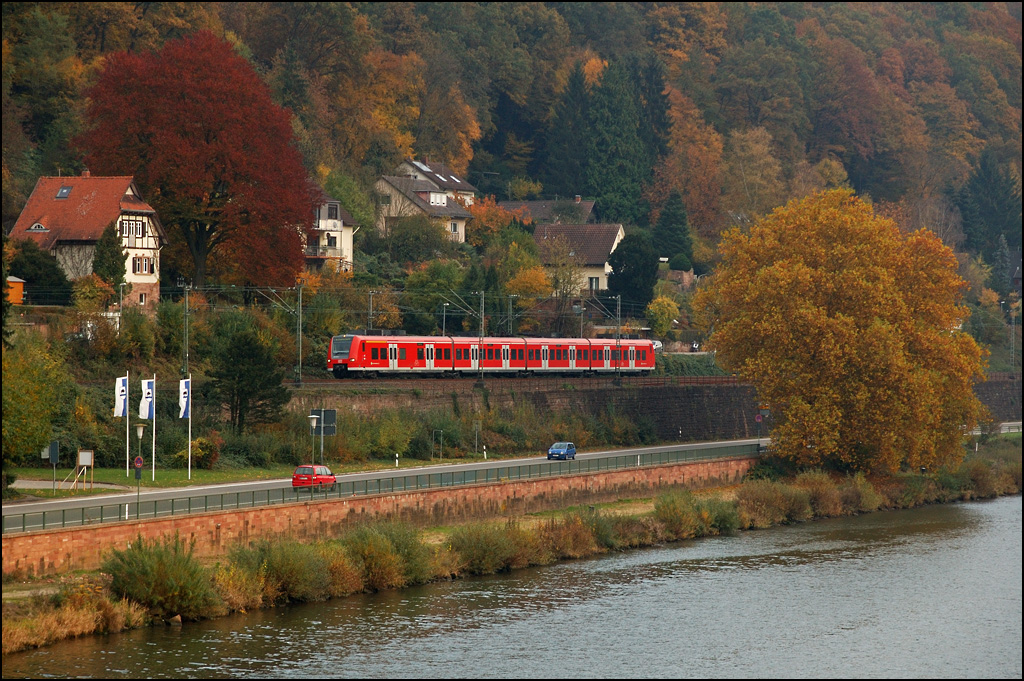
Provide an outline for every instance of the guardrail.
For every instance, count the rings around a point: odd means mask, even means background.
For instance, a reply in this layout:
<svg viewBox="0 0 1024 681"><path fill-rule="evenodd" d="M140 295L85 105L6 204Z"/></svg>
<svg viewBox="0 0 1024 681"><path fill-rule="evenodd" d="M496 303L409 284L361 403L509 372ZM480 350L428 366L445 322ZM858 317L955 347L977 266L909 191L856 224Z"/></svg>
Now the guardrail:
<svg viewBox="0 0 1024 681"><path fill-rule="evenodd" d="M340 482L331 490L315 491L311 489L285 487L274 489L203 495L192 495L169 499L134 502L130 501L71 509L12 514L3 517L3 534L134 520L316 500L326 500L380 494L401 493L438 488L574 475L593 472L758 455L757 444L713 445L699 449L683 449L572 460L503 465L462 471L446 471L387 475L372 479Z"/></svg>

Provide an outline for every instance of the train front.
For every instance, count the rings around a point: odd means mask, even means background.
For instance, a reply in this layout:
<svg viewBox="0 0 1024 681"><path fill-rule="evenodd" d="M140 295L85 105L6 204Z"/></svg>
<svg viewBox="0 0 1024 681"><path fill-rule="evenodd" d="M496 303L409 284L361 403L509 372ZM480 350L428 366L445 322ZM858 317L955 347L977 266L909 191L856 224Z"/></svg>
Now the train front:
<svg viewBox="0 0 1024 681"><path fill-rule="evenodd" d="M341 335L332 337L330 344L327 361L327 369L337 378L343 378L348 375L348 364L350 351L354 337L353 335Z"/></svg>

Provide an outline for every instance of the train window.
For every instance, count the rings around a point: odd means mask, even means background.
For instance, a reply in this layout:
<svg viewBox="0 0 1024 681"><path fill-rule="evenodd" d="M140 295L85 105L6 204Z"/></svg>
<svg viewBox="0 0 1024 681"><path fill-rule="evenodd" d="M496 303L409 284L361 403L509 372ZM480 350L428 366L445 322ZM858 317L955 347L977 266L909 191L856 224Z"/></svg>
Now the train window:
<svg viewBox="0 0 1024 681"><path fill-rule="evenodd" d="M519 360L523 360L523 349L521 348L519 349L518 350L518 358Z"/></svg>
<svg viewBox="0 0 1024 681"><path fill-rule="evenodd" d="M460 348L456 348L455 355L455 359L457 360L461 360L462 358L462 349Z"/></svg>
<svg viewBox="0 0 1024 681"><path fill-rule="evenodd" d="M402 347L404 348L399 348L399 359L401 360L405 360L406 358L406 348Z"/></svg>
<svg viewBox="0 0 1024 681"><path fill-rule="evenodd" d="M444 351L444 359L447 360L451 360L451 349L449 348L445 348Z"/></svg>
<svg viewBox="0 0 1024 681"><path fill-rule="evenodd" d="M422 348L417 348L417 360L423 360L424 358L424 349Z"/></svg>
<svg viewBox="0 0 1024 681"><path fill-rule="evenodd" d="M534 360L534 351L532 348L527 350L527 359L530 361Z"/></svg>
<svg viewBox="0 0 1024 681"><path fill-rule="evenodd" d="M379 353L378 348L374 347L371 351L371 359L375 360L379 359Z"/></svg>
<svg viewBox="0 0 1024 681"><path fill-rule="evenodd" d="M582 358L585 362L588 358L588 354L590 352L586 349L583 349L582 352Z"/></svg>
<svg viewBox="0 0 1024 681"><path fill-rule="evenodd" d="M477 348L473 348L472 351L472 359L475 360L477 359Z"/></svg>
<svg viewBox="0 0 1024 681"><path fill-rule="evenodd" d="M544 360L547 360L549 356L549 352L547 348L543 348L542 351Z"/></svg>
<svg viewBox="0 0 1024 681"><path fill-rule="evenodd" d="M606 347L605 349L604 347L604 358L607 362L610 358L610 349Z"/></svg>

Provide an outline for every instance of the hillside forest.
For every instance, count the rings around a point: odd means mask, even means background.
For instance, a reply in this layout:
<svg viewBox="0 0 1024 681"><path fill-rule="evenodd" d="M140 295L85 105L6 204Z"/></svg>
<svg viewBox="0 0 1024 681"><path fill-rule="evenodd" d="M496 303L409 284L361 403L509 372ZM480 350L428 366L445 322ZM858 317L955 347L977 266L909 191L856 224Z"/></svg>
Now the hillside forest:
<svg viewBox="0 0 1024 681"><path fill-rule="evenodd" d="M192 348L194 367L225 372L232 339L251 342L251 366L274 364L277 383L292 370L321 370L328 336L368 326L416 333L473 332L481 322L472 293L486 292L486 324L512 333L574 335L588 324L616 324L615 296L621 302L623 327L646 326L666 341L704 337L694 322L692 288L670 284L665 270L682 270L698 280L722 264L722 235L748 232L775 209L823 192L847 192L908 234L927 228L953 252L970 314L964 327L983 348L1018 342L1021 223L1021 3L753 3L83 2L3 3L2 211L5 272L36 281L35 295L71 306L82 320L118 304L119 264L98 244L96 278L68 283L43 253L5 240L41 175L132 175L167 227L169 242L160 255L162 301L155 320L125 313L123 333L96 332L82 344L82 324L65 327L73 342L61 350L28 342L3 360L33 390L67 414L51 420L81 444L114 437L102 410L74 392L63 373L69 365L78 379L97 380L158 365L183 374ZM623 224L626 236L614 254L607 300L572 306L573 274L542 267L529 220L498 203L541 199L565 206L567 222L575 196L594 202L595 222ZM378 233L376 180L409 158L443 163L478 188L464 244L450 243L440 226L412 219ZM338 200L357 224L353 273L307 273L292 225L308 219L320 188ZM283 398L268 387L266 408L273 414ZM374 441L364 452L389 451L390 443ZM44 423L22 441L46 439ZM5 466L9 422L4 387Z"/></svg>

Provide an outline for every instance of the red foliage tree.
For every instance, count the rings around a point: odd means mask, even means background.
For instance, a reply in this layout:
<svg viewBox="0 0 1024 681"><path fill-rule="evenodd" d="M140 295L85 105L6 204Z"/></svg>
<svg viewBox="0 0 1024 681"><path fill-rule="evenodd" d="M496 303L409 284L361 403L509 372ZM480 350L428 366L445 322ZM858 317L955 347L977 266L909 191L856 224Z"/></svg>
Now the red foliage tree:
<svg viewBox="0 0 1024 681"><path fill-rule="evenodd" d="M302 233L311 228L316 199L293 140L289 112L276 105L254 69L226 42L206 31L167 43L159 53L134 54L125 52L109 55L97 82L88 92L87 130L78 141L94 174L134 175L146 199L155 207L170 236L170 266L192 275L194 285L204 284L209 260L232 278L260 285L290 284L303 266Z"/></svg>

